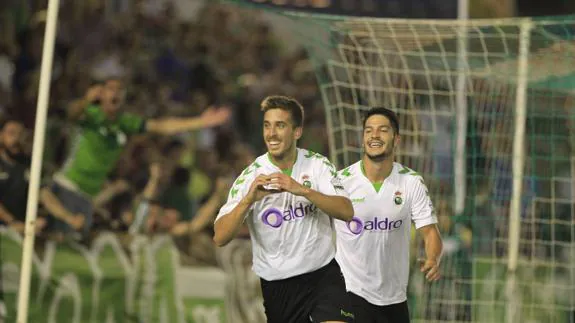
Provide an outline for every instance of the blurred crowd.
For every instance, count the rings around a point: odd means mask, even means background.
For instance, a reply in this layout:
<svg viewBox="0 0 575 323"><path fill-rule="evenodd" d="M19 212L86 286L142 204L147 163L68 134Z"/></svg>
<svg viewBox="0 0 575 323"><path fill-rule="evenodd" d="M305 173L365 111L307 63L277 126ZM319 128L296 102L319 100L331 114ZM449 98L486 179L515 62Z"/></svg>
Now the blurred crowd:
<svg viewBox="0 0 575 323"><path fill-rule="evenodd" d="M202 1L193 19L182 19L172 0L61 0L53 65L38 217L36 228L39 240L75 241L88 244L100 231L115 231L128 242L133 233L172 235L181 253L183 263L189 265L217 265L244 278L251 256L247 229L228 246L216 252L212 240L212 223L218 209L226 197L232 180L265 149L261 134L260 101L269 94L294 95L306 108L305 131L298 145L328 156L327 134L324 111L314 69L304 50L275 33L269 19L257 11ZM427 113L426 103L422 101L418 121L403 121L407 128L422 129L434 134L429 149L422 149L422 136L404 136L402 145L406 163L423 173L432 190L441 193L434 200L447 256L443 261L445 279L438 284L437 290L458 295L453 299L469 298L469 288L464 284L457 285L454 292L452 280L459 281L471 275L469 256L472 251L490 255L503 253L508 224L506 220L512 191L511 127L507 123L505 104L489 101L475 104L502 110L489 116L478 114L470 117L467 145L473 155L467 165L471 177L463 214L455 214L451 203L453 170L452 122L440 113ZM0 8L0 225L24 232L28 181L46 14L46 0L1 0ZM162 135L134 130L125 142L103 186L89 198L91 216L81 208L67 208L75 197L64 193L66 187L53 184L67 164L76 157L76 145L83 120L70 118L69 109L77 100L94 101L95 85L113 88L112 82L119 82L126 91L122 112L145 119L202 117L210 106L228 106L232 116L219 126ZM554 124L553 130L535 129L528 151L531 161L524 185L522 221L538 225L523 225L522 240L572 241L573 213L573 122L569 111L563 117L531 116L533 124ZM439 315L469 313L468 309L444 308ZM545 253L549 255L562 254L554 244ZM247 288L235 286L240 291L234 294L239 300ZM414 238L414 258L421 243ZM555 144L539 143L553 137ZM477 243L472 249L472 230ZM558 126L566 120L568 130ZM435 104L449 108L450 102ZM258 322L253 316L245 322Z"/></svg>
<svg viewBox="0 0 575 323"><path fill-rule="evenodd" d="M84 215L50 205L53 196L40 195L38 234L53 239L66 239L75 236L51 224L54 213L68 214L68 225L77 232L88 230L89 234L77 239L89 241L90 237L103 230L127 232L142 209L147 215L138 231L146 233L167 233L188 238L195 232L211 244L211 226L215 212L226 195L231 180L265 148L258 129L261 121L259 106L261 99L272 92L295 96L306 106L306 133L302 145L321 153L327 153L327 136L325 132L323 110L314 74L303 50L284 43L274 35L269 25L254 12L211 3L202 6L193 20L178 20L173 2L163 1L161 6L151 6L145 1L129 1L130 7L119 10L109 7L111 2L97 1L61 1L52 77L42 177L43 187L49 187L54 178L72 156L78 123L67 118L67 109L74 100L87 97L92 86L113 79L120 80L126 89L126 100L122 110L144 118L191 117L200 115L209 105L229 106L233 112L230 121L217 127L165 136L144 133L130 136L104 187L93 197L94 217L87 223ZM28 167L31 152L46 13L46 0L2 1L0 11L0 115L4 120L2 131L2 154ZM23 230L25 205L19 205L10 220L3 223L19 231ZM12 207L15 200L8 202L0 195L0 203ZM183 242L183 251L198 243ZM26 197L18 199L25 204Z"/></svg>

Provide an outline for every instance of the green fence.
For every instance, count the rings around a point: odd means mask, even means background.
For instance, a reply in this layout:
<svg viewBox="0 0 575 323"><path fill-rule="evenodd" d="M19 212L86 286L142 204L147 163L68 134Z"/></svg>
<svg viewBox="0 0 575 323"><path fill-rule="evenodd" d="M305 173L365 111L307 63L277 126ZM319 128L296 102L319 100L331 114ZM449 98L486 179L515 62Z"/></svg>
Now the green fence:
<svg viewBox="0 0 575 323"><path fill-rule="evenodd" d="M217 268L196 268L184 267L179 264L178 252L169 237L137 238L129 242L121 242L120 238L112 234L103 234L95 240L90 248L68 244L44 243L34 256L33 272L30 296L30 307L29 322L40 323L58 323L99 322L112 323L145 322L162 323L166 322L211 323L225 322L224 294L225 274ZM1 264L5 304L8 310L7 322L15 322L19 271L22 248L21 237L12 231L0 231Z"/></svg>

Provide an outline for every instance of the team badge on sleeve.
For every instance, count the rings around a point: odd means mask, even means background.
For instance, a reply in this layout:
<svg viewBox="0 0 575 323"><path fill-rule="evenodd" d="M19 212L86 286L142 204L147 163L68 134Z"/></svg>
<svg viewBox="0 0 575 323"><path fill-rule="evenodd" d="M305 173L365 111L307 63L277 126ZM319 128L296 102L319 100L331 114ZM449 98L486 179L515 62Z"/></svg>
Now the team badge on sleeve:
<svg viewBox="0 0 575 323"><path fill-rule="evenodd" d="M338 176L335 176L331 179L331 183L336 191L343 191L344 189L344 187L339 177Z"/></svg>
<svg viewBox="0 0 575 323"><path fill-rule="evenodd" d="M397 205L401 205L403 201L402 197L402 193L398 191L396 191L394 195L394 203Z"/></svg>
<svg viewBox="0 0 575 323"><path fill-rule="evenodd" d="M307 175L303 175L302 178L302 182L303 186L308 187L306 188L311 188L312 184L310 180L309 181L309 176Z"/></svg>

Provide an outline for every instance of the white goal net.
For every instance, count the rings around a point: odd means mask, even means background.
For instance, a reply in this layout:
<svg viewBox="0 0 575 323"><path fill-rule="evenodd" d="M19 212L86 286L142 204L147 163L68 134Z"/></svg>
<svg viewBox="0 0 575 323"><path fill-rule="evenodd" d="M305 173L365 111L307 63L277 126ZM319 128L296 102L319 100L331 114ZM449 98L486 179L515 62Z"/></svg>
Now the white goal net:
<svg viewBox="0 0 575 323"><path fill-rule="evenodd" d="M402 140L399 151L399 161L423 175L427 182L439 217L446 250L443 263L444 279L435 285L426 284L417 270L413 270L409 288L411 312L415 322L575 322L575 99L575 19L567 17L559 19L522 19L459 21L403 20L329 17L297 14L289 16L294 20L294 31L301 35L315 65L324 101L330 139L331 159L341 168L358 160L361 156L362 112L373 106L389 106L399 114ZM415 242L413 256L420 254L421 244Z"/></svg>

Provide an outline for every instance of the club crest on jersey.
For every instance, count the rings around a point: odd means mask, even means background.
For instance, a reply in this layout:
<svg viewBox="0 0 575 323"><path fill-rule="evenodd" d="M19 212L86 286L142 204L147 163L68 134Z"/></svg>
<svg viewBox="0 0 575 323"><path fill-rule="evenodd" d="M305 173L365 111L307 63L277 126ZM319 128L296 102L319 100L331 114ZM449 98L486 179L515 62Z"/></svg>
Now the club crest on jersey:
<svg viewBox="0 0 575 323"><path fill-rule="evenodd" d="M396 191L394 195L394 203L397 205L401 205L403 201L402 194L401 192L397 191Z"/></svg>
<svg viewBox="0 0 575 323"><path fill-rule="evenodd" d="M304 174L302 177L302 182L305 187L310 188L311 188L311 184L312 186L310 179L309 181L309 176Z"/></svg>

